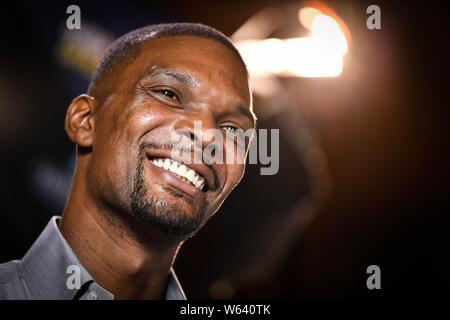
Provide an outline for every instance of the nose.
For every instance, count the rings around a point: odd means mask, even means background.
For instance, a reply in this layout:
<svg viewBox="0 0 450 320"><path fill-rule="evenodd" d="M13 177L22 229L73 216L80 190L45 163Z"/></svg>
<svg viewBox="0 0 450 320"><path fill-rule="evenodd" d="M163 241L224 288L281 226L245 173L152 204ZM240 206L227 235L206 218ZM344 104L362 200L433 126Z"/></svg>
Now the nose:
<svg viewBox="0 0 450 320"><path fill-rule="evenodd" d="M194 143L196 147L203 149L212 144L215 140L215 136L216 122L212 114L208 114L201 116L197 114L191 118L185 118L178 120L175 124L175 130L178 134L179 138L190 143Z"/></svg>

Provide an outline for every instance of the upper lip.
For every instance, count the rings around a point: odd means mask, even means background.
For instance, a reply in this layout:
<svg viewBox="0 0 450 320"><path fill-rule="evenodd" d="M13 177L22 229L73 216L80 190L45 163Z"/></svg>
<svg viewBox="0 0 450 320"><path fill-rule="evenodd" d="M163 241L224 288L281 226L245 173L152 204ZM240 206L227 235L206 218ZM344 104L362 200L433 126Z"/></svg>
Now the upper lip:
<svg viewBox="0 0 450 320"><path fill-rule="evenodd" d="M147 150L146 154L149 159L154 158L167 158L182 163L187 167L193 170L198 174L203 177L208 188L208 190L212 190L215 188L216 180L215 176L212 170L206 165L202 163L198 164L193 163L191 164L185 163L179 160L172 159L170 155L170 150L153 149L149 149L151 150Z"/></svg>

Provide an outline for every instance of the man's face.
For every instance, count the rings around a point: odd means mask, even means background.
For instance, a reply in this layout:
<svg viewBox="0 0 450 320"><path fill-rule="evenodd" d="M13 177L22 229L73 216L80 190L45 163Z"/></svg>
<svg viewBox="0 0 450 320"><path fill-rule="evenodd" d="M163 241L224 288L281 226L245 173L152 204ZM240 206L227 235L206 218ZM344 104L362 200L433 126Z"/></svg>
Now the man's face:
<svg viewBox="0 0 450 320"><path fill-rule="evenodd" d="M250 94L246 72L236 56L227 48L215 41L191 36L178 36L157 39L145 44L138 58L116 75L117 87L94 116L95 124L92 157L90 161L87 177L90 190L100 201L117 210L128 212L164 232L182 237L193 235L217 210L242 177L245 167L245 163L186 164L185 168L180 168L180 163L169 162L174 145L174 138L182 131L188 133L182 137L196 142L202 149L213 142L211 134L206 134L206 130L216 129L225 134L236 129L248 130L254 127L254 119L250 109ZM194 124L201 124L201 132L194 132ZM223 144L223 153L231 152L228 144ZM189 178L182 178L191 170Z"/></svg>

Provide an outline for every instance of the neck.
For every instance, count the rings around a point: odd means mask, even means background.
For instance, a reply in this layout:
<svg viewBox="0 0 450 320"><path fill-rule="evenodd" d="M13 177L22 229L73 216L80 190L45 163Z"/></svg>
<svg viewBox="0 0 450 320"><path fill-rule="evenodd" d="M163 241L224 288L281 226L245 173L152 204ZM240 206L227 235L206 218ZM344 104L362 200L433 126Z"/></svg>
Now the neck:
<svg viewBox="0 0 450 320"><path fill-rule="evenodd" d="M118 299L163 299L169 273L181 241L169 239L160 232L136 220L128 214L113 212L105 208L99 207L87 194L86 188L77 188L77 179L75 178L72 190L65 208L60 225L61 232L82 264L95 280L99 284L114 295Z"/></svg>

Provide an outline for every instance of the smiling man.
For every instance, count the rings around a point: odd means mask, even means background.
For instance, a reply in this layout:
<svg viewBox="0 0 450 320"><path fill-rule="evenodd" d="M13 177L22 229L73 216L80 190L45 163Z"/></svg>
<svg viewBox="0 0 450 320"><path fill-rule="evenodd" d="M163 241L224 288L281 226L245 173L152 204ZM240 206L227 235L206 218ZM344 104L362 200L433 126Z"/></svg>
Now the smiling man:
<svg viewBox="0 0 450 320"><path fill-rule="evenodd" d="M218 209L243 176L246 164L239 161L207 164L173 159L174 137L184 141L188 140L202 150L213 143L213 136L206 131L212 130L226 134L254 128L255 124L246 68L238 52L227 38L215 29L203 25L182 23L149 26L124 35L109 48L96 70L87 93L74 99L66 112L65 127L68 137L77 145L77 163L71 189L62 217L53 217L45 229L21 261L10 262L0 265L0 298L7 299L185 299L172 267L178 250L184 241L195 234ZM229 144L214 147L223 149L224 154L230 153ZM193 130L196 122L201 122L201 130Z"/></svg>

